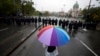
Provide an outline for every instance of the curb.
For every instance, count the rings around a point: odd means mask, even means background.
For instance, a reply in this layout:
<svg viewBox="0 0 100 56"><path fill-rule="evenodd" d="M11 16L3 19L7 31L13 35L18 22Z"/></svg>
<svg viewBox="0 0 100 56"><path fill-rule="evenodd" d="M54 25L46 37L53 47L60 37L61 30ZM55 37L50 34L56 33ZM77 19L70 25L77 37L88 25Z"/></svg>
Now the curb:
<svg viewBox="0 0 100 56"><path fill-rule="evenodd" d="M38 27L27 36L26 37L25 39L24 39L19 43L15 46L14 47L11 51L6 54L5 56L10 56L10 54L14 52L17 48L25 42L35 31L36 33L37 28L38 30L40 26L41 27L43 25L39 25Z"/></svg>

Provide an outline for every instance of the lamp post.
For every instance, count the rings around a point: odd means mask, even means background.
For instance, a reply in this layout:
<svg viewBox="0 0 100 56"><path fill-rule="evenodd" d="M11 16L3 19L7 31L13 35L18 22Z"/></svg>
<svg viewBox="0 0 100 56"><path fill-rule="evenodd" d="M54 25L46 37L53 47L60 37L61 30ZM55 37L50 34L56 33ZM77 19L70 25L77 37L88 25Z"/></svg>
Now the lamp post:
<svg viewBox="0 0 100 56"><path fill-rule="evenodd" d="M64 11L64 17L66 17L65 12L65 10ZM64 10L66 5L64 3Z"/></svg>
<svg viewBox="0 0 100 56"><path fill-rule="evenodd" d="M89 2L88 11L90 8L91 4L91 0Z"/></svg>
<svg viewBox="0 0 100 56"><path fill-rule="evenodd" d="M87 17L86 21L90 21L90 14L89 10L91 5L91 0L89 2L88 9L86 17Z"/></svg>
<svg viewBox="0 0 100 56"><path fill-rule="evenodd" d="M88 10L88 15L90 15L89 10L91 6L91 0L89 1Z"/></svg>
<svg viewBox="0 0 100 56"><path fill-rule="evenodd" d="M64 9L62 10L64 10L66 5L64 3L63 7L64 5Z"/></svg>

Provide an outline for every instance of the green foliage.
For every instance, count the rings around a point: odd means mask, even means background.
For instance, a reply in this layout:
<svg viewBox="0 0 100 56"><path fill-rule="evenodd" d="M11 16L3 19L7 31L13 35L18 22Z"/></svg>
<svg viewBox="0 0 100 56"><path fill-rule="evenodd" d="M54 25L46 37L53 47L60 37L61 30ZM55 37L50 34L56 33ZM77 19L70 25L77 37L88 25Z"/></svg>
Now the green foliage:
<svg viewBox="0 0 100 56"><path fill-rule="evenodd" d="M96 21L98 21L99 20L100 22L100 7L94 7L90 8L88 11L88 9L84 9L82 13L83 13L85 19Z"/></svg>
<svg viewBox="0 0 100 56"><path fill-rule="evenodd" d="M33 8L32 5L34 3L28 2L24 2L23 4L23 8L24 12L23 10L24 15L32 15L35 10L34 6ZM25 4L25 5L24 6L24 4Z"/></svg>
<svg viewBox="0 0 100 56"><path fill-rule="evenodd" d="M44 16L49 16L49 11L45 11L44 14Z"/></svg>
<svg viewBox="0 0 100 56"><path fill-rule="evenodd" d="M41 12L39 11L34 11L33 15L38 16L39 16Z"/></svg>
<svg viewBox="0 0 100 56"><path fill-rule="evenodd" d="M13 14L13 12L15 8L14 3L13 5L13 0L3 0L1 1L0 2L1 2L0 5L0 15L10 15L12 12Z"/></svg>
<svg viewBox="0 0 100 56"><path fill-rule="evenodd" d="M31 15L35 10L35 8L31 6L35 3L27 1L23 2L27 4L25 5L24 6L21 2L21 0L0 0L0 16L7 16L12 15L16 15L16 14L18 11L19 9L21 13L23 11L24 14L27 15Z"/></svg>

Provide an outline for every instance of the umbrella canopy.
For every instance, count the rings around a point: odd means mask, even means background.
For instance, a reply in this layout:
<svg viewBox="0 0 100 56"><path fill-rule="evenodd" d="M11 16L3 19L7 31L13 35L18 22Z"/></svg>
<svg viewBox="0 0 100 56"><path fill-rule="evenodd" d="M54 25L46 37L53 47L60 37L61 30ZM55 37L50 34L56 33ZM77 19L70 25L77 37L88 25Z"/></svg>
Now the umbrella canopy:
<svg viewBox="0 0 100 56"><path fill-rule="evenodd" d="M47 26L43 28L39 31L37 36L39 41L44 44L50 46L61 46L69 42L70 38L68 34L61 28L60 28L57 26L50 25L48 26Z"/></svg>

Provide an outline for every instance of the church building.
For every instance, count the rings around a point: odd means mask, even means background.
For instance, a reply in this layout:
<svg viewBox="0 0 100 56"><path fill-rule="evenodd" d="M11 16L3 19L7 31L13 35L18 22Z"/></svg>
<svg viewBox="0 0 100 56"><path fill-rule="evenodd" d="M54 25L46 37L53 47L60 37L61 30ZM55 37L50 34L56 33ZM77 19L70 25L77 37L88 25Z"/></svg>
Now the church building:
<svg viewBox="0 0 100 56"><path fill-rule="evenodd" d="M80 16L81 14L81 8L80 10L79 5L77 1L76 2L75 4L74 4L72 9L71 10L70 9L68 13L74 18L76 18Z"/></svg>

